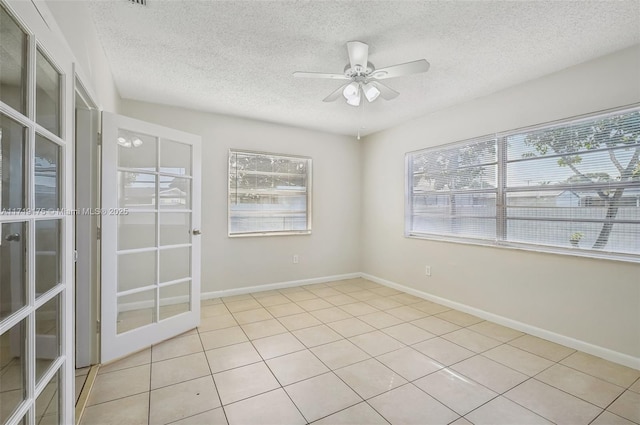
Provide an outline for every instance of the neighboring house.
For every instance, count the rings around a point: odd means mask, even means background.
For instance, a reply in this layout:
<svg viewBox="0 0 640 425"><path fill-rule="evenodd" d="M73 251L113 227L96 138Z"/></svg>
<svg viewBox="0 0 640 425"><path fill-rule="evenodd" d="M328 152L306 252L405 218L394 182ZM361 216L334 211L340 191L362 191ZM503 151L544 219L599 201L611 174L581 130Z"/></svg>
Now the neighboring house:
<svg viewBox="0 0 640 425"><path fill-rule="evenodd" d="M55 163L50 163L47 159L35 156L34 172L35 176L35 192L37 208L42 208L47 209L56 207L58 203L58 177L57 168Z"/></svg>
<svg viewBox="0 0 640 425"><path fill-rule="evenodd" d="M605 207L605 201L595 191L561 190L536 190L538 191L512 192L507 194L507 205L514 207L558 207L562 208L575 207ZM414 206L451 206L451 194L446 193L414 193ZM494 202L494 198L489 197L485 194L456 194L455 199L455 206L488 206ZM618 205L622 207L640 207L640 188L625 189Z"/></svg>
<svg viewBox="0 0 640 425"><path fill-rule="evenodd" d="M619 201L618 205L626 207L640 207L640 187L636 188L629 188L625 189L622 196ZM605 202L596 192L582 192L580 199L580 206L591 207L596 207L605 206Z"/></svg>

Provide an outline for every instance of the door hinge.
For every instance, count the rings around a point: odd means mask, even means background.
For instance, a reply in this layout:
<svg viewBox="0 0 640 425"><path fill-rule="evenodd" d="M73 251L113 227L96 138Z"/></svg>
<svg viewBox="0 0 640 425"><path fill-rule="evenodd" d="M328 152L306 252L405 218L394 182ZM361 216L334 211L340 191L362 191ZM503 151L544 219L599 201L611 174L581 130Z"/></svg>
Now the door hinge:
<svg viewBox="0 0 640 425"><path fill-rule="evenodd" d="M97 229L97 239L100 240L101 240L101 229L99 226Z"/></svg>
<svg viewBox="0 0 640 425"><path fill-rule="evenodd" d="M101 324L100 320L97 320L96 323L96 333L100 334L99 333L101 332Z"/></svg>
<svg viewBox="0 0 640 425"><path fill-rule="evenodd" d="M102 146L103 139L102 138L102 133L97 133L97 142L98 146Z"/></svg>
<svg viewBox="0 0 640 425"><path fill-rule="evenodd" d="M74 263L77 263L78 259L78 251L76 250L74 250L73 255L73 259Z"/></svg>

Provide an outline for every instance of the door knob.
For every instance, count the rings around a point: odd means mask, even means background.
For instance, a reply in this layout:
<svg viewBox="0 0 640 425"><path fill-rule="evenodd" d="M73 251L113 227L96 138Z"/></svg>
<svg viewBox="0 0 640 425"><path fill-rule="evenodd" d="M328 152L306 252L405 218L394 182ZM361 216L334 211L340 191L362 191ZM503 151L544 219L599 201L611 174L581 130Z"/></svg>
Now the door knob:
<svg viewBox="0 0 640 425"><path fill-rule="evenodd" d="M10 242L13 241L20 241L21 237L19 233L13 233L15 234L10 234L5 237L5 240Z"/></svg>
<svg viewBox="0 0 640 425"><path fill-rule="evenodd" d="M193 229L192 232L193 235L201 235L201 231L198 229Z"/></svg>

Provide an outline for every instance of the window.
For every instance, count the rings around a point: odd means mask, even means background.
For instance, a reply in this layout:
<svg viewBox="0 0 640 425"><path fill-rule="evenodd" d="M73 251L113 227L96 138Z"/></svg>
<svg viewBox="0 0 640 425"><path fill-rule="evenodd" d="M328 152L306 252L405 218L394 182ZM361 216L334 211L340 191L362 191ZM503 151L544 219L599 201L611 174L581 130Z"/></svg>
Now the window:
<svg viewBox="0 0 640 425"><path fill-rule="evenodd" d="M409 153L406 158L408 186L406 232L408 236L513 246L536 250L572 253L585 256L616 258L640 261L640 108L636 107L486 137Z"/></svg>
<svg viewBox="0 0 640 425"><path fill-rule="evenodd" d="M229 236L247 236L289 234L309 234L311 230L311 158L303 157L245 151L231 150L229 156Z"/></svg>

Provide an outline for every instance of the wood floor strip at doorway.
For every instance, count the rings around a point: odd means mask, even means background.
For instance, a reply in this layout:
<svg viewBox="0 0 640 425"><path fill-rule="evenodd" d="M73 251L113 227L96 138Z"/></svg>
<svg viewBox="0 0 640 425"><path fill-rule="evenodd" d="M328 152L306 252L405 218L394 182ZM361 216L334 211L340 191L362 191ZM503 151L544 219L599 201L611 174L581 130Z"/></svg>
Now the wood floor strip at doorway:
<svg viewBox="0 0 640 425"><path fill-rule="evenodd" d="M80 422L85 409L88 402L89 397L97 376L100 365L93 365L90 369L75 407L75 424L78 425Z"/></svg>

